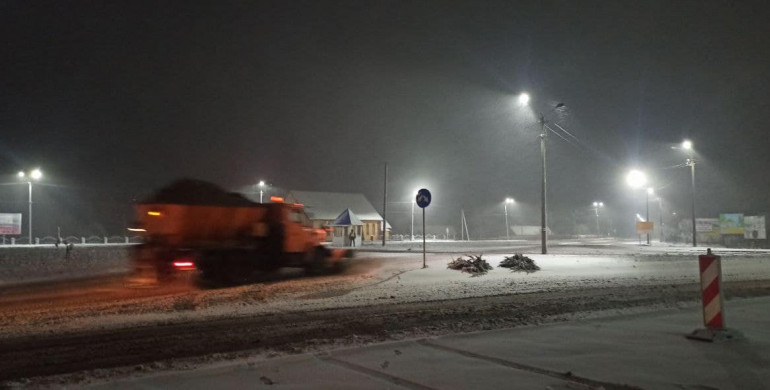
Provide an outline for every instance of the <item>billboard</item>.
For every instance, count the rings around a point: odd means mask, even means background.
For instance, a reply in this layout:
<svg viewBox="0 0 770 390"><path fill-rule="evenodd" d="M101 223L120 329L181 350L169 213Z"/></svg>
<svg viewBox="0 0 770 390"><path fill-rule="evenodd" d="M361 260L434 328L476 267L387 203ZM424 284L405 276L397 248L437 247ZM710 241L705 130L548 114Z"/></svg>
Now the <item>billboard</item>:
<svg viewBox="0 0 770 390"><path fill-rule="evenodd" d="M717 218L696 218L696 231L700 233L709 233L713 232L720 233L720 220Z"/></svg>
<svg viewBox="0 0 770 390"><path fill-rule="evenodd" d="M637 230L637 234L649 234L653 232L654 223L652 222L637 222L636 224Z"/></svg>
<svg viewBox="0 0 770 390"><path fill-rule="evenodd" d="M0 235L20 235L22 226L21 225L22 218L22 214L18 213L0 213Z"/></svg>
<svg viewBox="0 0 770 390"><path fill-rule="evenodd" d="M744 239L766 239L766 233L765 216L744 216Z"/></svg>
<svg viewBox="0 0 770 390"><path fill-rule="evenodd" d="M719 220L720 224L720 228L721 234L726 235L730 235L734 234L738 235L744 235L744 218L743 214L737 213L728 213L726 214L720 214Z"/></svg>

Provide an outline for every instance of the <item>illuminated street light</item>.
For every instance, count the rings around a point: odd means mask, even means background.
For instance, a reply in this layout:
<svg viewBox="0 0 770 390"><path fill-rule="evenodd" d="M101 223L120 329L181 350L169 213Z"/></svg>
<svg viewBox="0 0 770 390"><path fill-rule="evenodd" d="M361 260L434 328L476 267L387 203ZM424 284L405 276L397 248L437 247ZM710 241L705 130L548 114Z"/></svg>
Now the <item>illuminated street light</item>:
<svg viewBox="0 0 770 390"><path fill-rule="evenodd" d="M601 234L600 232L599 217L599 208L600 208L604 206L603 202L595 202L597 201L593 202L593 206L595 211L596 221L596 231L598 236L602 235Z"/></svg>
<svg viewBox="0 0 770 390"><path fill-rule="evenodd" d="M264 180L260 180L258 183L259 190L260 196L260 203L263 203L263 198L264 188L266 185L265 181Z"/></svg>
<svg viewBox="0 0 770 390"><path fill-rule="evenodd" d="M527 106L529 102L530 98L530 96L526 93L521 93L518 98L518 101L521 106Z"/></svg>
<svg viewBox="0 0 770 390"><path fill-rule="evenodd" d="M647 178L645 173L638 170L631 170L626 177L627 184L632 188L637 189L643 187L647 182Z"/></svg>
<svg viewBox="0 0 770 390"><path fill-rule="evenodd" d="M416 197L419 192L419 188L413 191L413 195L411 198L411 230L410 234L411 240L412 242L414 239L414 209L415 201Z"/></svg>
<svg viewBox="0 0 770 390"><path fill-rule="evenodd" d="M29 244L32 245L32 181L41 179L43 175L42 176L42 172L39 168L35 168L37 169L32 170L28 176L24 171L18 171L17 177L24 180L28 183L28 236Z"/></svg>
<svg viewBox="0 0 770 390"><path fill-rule="evenodd" d="M689 156L686 161L686 166L689 166L691 169L691 201L692 235L692 239L693 247L697 246L696 228L695 199L695 166L696 162L693 155L693 143L689 140L684 140L682 144L682 148L687 151Z"/></svg>
<svg viewBox="0 0 770 390"><path fill-rule="evenodd" d="M647 184L647 177L645 173L641 171L634 169L629 172L626 177L626 181L629 186L634 189L638 189L641 188ZM646 192L646 202L647 208L646 219L645 221L649 220L649 195L654 191L652 188L648 188ZM647 237L647 244L650 245L650 235L648 232Z"/></svg>
<svg viewBox="0 0 770 390"><path fill-rule="evenodd" d="M509 241L510 239L510 229L509 225L508 216L507 205L510 204L514 204L515 200L514 199L509 197L505 199L504 204L505 219L506 227L506 236Z"/></svg>
<svg viewBox="0 0 770 390"><path fill-rule="evenodd" d="M540 145L542 164L541 197L541 254L547 254L547 165L546 142L548 137L546 124L547 122L542 112L538 121L541 129L540 140ZM518 102L520 106L527 106L530 100L530 96L526 93L521 93L518 98ZM551 111L565 107L565 103L559 103L554 105Z"/></svg>
<svg viewBox="0 0 770 390"><path fill-rule="evenodd" d="M646 220L648 221L650 220L649 213L649 196L654 194L654 188L650 187L648 187L646 193ZM651 234L647 232L647 244L651 246Z"/></svg>

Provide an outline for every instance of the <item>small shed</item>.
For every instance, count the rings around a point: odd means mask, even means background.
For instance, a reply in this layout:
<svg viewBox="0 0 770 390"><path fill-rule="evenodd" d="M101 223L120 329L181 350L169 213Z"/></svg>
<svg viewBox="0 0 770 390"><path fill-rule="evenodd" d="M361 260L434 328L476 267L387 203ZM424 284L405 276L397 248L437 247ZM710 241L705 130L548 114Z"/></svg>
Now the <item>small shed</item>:
<svg viewBox="0 0 770 390"><path fill-rule="evenodd" d="M334 228L334 233L332 243L337 246L359 246L363 237L363 227L364 223L348 208L339 215L329 226ZM350 239L351 231L355 232L355 240Z"/></svg>

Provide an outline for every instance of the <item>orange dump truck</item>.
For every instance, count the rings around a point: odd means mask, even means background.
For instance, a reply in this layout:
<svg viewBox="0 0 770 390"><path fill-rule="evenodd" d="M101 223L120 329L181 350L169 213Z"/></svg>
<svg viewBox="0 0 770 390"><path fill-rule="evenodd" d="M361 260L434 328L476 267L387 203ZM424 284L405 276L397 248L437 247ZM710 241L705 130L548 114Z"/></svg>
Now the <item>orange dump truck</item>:
<svg viewBox="0 0 770 390"><path fill-rule="evenodd" d="M138 277L158 280L169 279L179 272L196 271L204 279L228 282L245 281L261 272L270 272L282 267L302 267L313 273L321 273L343 270L351 256L351 251L326 248L323 243L327 234L322 230L311 228L301 205L276 202L265 204L255 203L238 194L229 193L212 184L195 180L180 180L161 189L150 197L136 204L137 224L132 230L140 232L144 242L135 249L135 260Z"/></svg>

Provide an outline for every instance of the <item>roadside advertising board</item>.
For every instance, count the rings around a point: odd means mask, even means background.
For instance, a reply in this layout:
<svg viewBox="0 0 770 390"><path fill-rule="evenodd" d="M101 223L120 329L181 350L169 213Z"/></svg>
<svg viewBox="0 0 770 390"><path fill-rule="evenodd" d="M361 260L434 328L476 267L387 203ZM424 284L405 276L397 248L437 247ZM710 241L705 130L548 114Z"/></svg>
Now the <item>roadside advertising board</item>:
<svg viewBox="0 0 770 390"><path fill-rule="evenodd" d="M744 239L766 239L766 233L765 216L744 216Z"/></svg>
<svg viewBox="0 0 770 390"><path fill-rule="evenodd" d="M707 233L714 232L719 233L720 229L720 222L718 218L696 218L696 231L702 233Z"/></svg>
<svg viewBox="0 0 770 390"><path fill-rule="evenodd" d="M0 235L20 235L21 231L22 213L0 213Z"/></svg>
<svg viewBox="0 0 770 390"><path fill-rule="evenodd" d="M727 213L725 214L720 214L719 220L720 224L720 230L721 234L726 235L744 235L744 218L743 214L739 213Z"/></svg>
<svg viewBox="0 0 770 390"><path fill-rule="evenodd" d="M654 222L644 222L638 221L636 224L637 230L637 234L648 234L653 233Z"/></svg>

